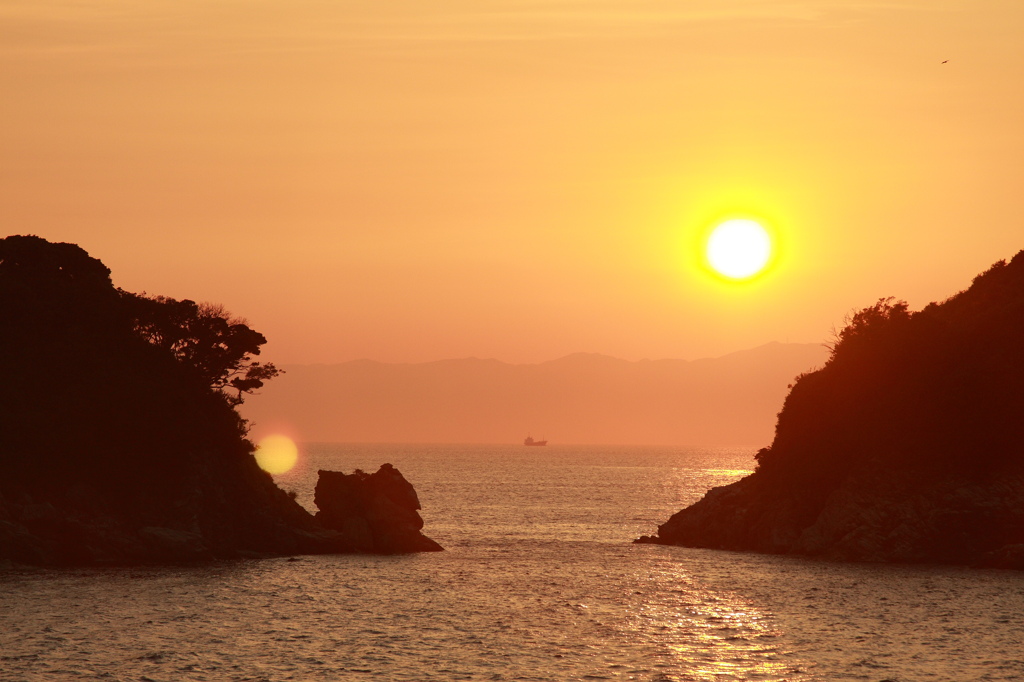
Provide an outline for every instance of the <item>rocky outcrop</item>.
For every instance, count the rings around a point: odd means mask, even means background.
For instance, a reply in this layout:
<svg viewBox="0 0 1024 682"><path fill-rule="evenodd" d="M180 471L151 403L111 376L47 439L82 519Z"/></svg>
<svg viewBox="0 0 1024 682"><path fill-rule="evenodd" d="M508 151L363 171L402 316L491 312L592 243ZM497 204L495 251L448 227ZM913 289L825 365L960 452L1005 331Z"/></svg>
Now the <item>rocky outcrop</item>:
<svg viewBox="0 0 1024 682"><path fill-rule="evenodd" d="M421 533L424 523L418 512L420 505L415 489L391 464L385 464L374 474L321 471L314 498L320 510L314 517L275 485L265 473L244 468L217 489L194 481L194 487L171 499L163 499L158 489L147 495L124 495L116 499L83 481L0 495L0 561L43 566L191 563L222 559L255 558L300 554L362 553L392 554L443 550L441 546ZM245 471L250 471L252 480L246 481Z"/></svg>
<svg viewBox="0 0 1024 682"><path fill-rule="evenodd" d="M884 299L854 315L833 342L831 356L823 368L797 377L780 413L772 446L757 452L758 470L738 482L709 491L702 500L672 516L653 536L640 537L639 542L806 555L852 561L930 562L1024 569L1024 361L1024 250L1008 262L1000 262L974 280L970 288L942 302L912 313L905 302Z"/></svg>
<svg viewBox="0 0 1024 682"><path fill-rule="evenodd" d="M880 474L852 476L828 496L814 513L808 513L801 492L756 473L732 484L710 490L703 499L676 514L658 528L657 536L642 536L635 542L804 555L842 561L957 564L1024 569L1024 477L1014 476L994 480L966 482L959 477L927 476L922 480L905 473Z"/></svg>
<svg viewBox="0 0 1024 682"><path fill-rule="evenodd" d="M421 533L424 523L418 512L421 508L418 497L412 485L389 463L384 463L377 472L370 474L357 470L352 474L319 470L314 501L319 510L314 518L321 526L339 532L344 542L360 552L391 554L413 552L442 551L442 546Z"/></svg>

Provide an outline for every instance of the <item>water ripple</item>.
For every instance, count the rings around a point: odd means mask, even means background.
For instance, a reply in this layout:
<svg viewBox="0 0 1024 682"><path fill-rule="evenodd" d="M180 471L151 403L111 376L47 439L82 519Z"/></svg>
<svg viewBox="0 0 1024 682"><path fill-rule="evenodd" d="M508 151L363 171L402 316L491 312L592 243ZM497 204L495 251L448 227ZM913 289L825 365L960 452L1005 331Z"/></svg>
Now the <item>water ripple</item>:
<svg viewBox="0 0 1024 682"><path fill-rule="evenodd" d="M749 468L749 453L690 453L660 450L550 452L523 460L518 451L420 449L397 453L325 448L307 459L327 468L368 468L390 459L418 486L429 533L450 548L448 552L402 557L345 556L247 562L191 568L46 571L17 570L0 573L0 681L100 680L207 681L361 680L596 680L681 681L1012 680L1024 678L1024 639L1019 616L1024 610L1024 574L997 571L827 564L788 558L627 544L726 475ZM304 490L295 479L286 487Z"/></svg>

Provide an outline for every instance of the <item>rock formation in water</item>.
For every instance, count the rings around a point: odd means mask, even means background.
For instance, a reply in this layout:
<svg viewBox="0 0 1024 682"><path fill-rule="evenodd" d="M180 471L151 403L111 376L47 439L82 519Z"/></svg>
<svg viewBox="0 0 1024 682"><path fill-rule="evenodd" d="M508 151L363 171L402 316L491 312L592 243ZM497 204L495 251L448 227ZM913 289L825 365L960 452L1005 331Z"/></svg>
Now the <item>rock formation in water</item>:
<svg viewBox="0 0 1024 682"><path fill-rule="evenodd" d="M0 238L0 561L45 565L108 563L128 564L287 554L365 551L334 530L323 527L257 467L244 422L235 409L244 396L277 374L274 366L253 360L267 339L216 306L134 294L113 287L108 268L74 244L51 243L36 236Z"/></svg>
<svg viewBox="0 0 1024 682"><path fill-rule="evenodd" d="M834 341L831 357L822 369L798 377L780 412L772 445L757 453L758 470L738 482L709 491L703 499L672 516L653 537L641 537L637 542L808 555L850 561L930 562L1024 568L1024 254L1019 252L1009 263L1000 262L975 279L970 289L911 313L905 303L885 299L853 316Z"/></svg>
<svg viewBox="0 0 1024 682"><path fill-rule="evenodd" d="M320 470L315 490L315 503L319 510L315 518L322 526L340 532L343 540L358 551L387 554L411 552L438 551L443 549L439 544L422 534L423 521L418 512L421 508L418 497L412 485L390 463L384 463L376 473L370 474L357 470L352 474Z"/></svg>

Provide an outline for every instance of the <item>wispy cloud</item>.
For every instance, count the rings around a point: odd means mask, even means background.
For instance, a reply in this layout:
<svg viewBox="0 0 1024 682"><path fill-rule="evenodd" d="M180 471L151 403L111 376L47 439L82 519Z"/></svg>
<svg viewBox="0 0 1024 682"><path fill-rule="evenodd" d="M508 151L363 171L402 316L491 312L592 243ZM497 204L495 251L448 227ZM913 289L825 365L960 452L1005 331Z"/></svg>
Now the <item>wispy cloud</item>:
<svg viewBox="0 0 1024 682"><path fill-rule="evenodd" d="M728 22L806 25L867 20L882 13L897 11L934 11L959 7L961 2L918 3L880 0L857 2L834 0L570 0L442 0L426 3L417 0L326 2L319 0L245 0L180 0L176 2L114 0L85 2L66 0L11 0L0 6L0 49L3 53L108 51L135 52L148 47L199 46L218 51L318 51L344 44L364 44L368 42L408 43L411 47L428 43L460 43L620 39L698 30L703 26Z"/></svg>

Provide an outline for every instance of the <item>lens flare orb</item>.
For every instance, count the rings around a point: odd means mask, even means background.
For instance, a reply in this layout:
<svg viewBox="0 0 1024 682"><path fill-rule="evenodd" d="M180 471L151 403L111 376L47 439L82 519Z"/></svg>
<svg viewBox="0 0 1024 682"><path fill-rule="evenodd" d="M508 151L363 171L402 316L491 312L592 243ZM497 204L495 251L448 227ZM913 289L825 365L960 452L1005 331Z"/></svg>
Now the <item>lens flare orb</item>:
<svg viewBox="0 0 1024 682"><path fill-rule="evenodd" d="M729 279L740 280L750 278L764 270L772 256L772 240L766 229L755 221L747 219L732 219L719 224L712 232L707 242L706 253L708 263L714 271Z"/></svg>
<svg viewBox="0 0 1024 682"><path fill-rule="evenodd" d="M282 435L270 435L260 441L254 454L258 465L265 471L274 475L286 473L294 467L298 460L298 448L292 439Z"/></svg>

